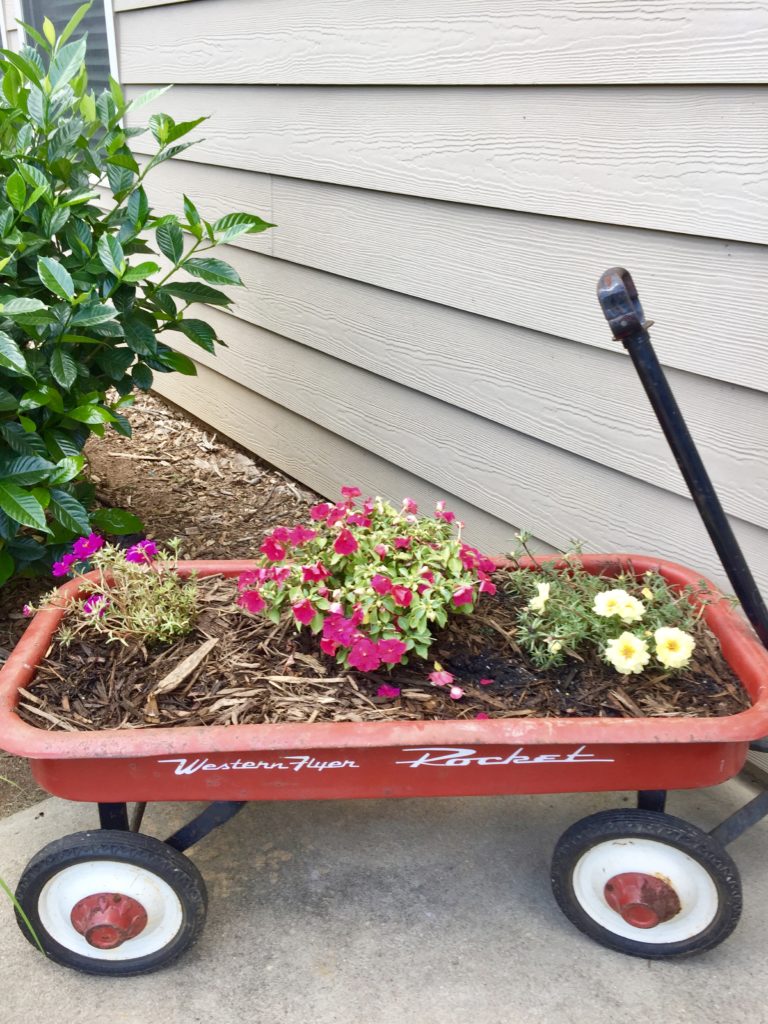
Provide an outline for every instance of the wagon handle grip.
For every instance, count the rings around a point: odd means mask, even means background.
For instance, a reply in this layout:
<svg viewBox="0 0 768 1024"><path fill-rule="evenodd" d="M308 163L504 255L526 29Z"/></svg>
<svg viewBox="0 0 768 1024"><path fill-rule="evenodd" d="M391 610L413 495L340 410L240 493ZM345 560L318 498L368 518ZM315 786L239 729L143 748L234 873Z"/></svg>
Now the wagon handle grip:
<svg viewBox="0 0 768 1024"><path fill-rule="evenodd" d="M768 612L725 513L651 343L648 329L653 323L646 320L635 284L630 273L625 268L615 267L607 270L599 279L597 287L598 300L615 339L621 342L629 354L730 582L761 642L768 648Z"/></svg>

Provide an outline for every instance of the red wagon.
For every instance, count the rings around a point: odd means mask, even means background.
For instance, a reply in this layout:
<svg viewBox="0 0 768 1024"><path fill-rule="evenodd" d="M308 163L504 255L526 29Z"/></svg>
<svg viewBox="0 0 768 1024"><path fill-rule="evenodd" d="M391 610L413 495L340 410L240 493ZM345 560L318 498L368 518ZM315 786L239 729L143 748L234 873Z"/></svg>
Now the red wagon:
<svg viewBox="0 0 768 1024"><path fill-rule="evenodd" d="M29 684L64 612L53 608L38 613L0 674L0 747L30 759L34 776L47 791L64 798L98 803L101 829L72 835L51 844L30 861L16 895L49 956L60 963L99 974L132 974L157 969L182 953L201 932L206 904L204 881L183 851L235 814L247 801L483 795L638 790L638 809L602 812L575 824L562 838L553 857L552 883L563 912L580 928L609 947L645 957L677 956L712 947L728 936L738 921L742 899L737 869L723 847L767 808L762 797L709 834L663 812L666 790L711 786L732 777L743 766L750 740L768 732L768 654L726 599L707 604L704 613L730 664L749 690L754 706L739 715L706 719L529 719L192 727L71 733L43 731L21 722L15 712L19 688ZM164 842L137 832L146 801L212 801L204 812ZM635 555L583 555L585 569L608 576L624 571L659 571L674 587L700 586L700 576L675 564ZM187 562L180 571L233 576L253 567L249 562ZM130 821L128 803L139 805ZM62 592L73 592L79 584L72 582Z"/></svg>

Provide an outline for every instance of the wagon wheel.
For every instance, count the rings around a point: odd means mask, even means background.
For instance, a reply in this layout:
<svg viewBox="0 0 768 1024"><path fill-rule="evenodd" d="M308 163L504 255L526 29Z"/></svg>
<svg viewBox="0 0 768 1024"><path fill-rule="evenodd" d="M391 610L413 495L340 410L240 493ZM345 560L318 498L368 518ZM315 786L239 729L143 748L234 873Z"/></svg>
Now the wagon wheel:
<svg viewBox="0 0 768 1024"><path fill-rule="evenodd" d="M123 976L152 972L172 962L195 942L203 928L207 906L206 886L197 868L188 858L154 837L128 832L104 830L71 834L46 846L26 865L15 895L47 955L55 962L91 974ZM17 913L18 924L29 941L36 944L21 916Z"/></svg>
<svg viewBox="0 0 768 1024"><path fill-rule="evenodd" d="M742 905L741 884L737 867L720 844L703 831L678 818L658 812L638 810L616 810L597 813L572 825L557 844L552 863L553 892L563 912L579 929L604 946L626 954L651 959L682 957L713 948L729 936L738 922Z"/></svg>

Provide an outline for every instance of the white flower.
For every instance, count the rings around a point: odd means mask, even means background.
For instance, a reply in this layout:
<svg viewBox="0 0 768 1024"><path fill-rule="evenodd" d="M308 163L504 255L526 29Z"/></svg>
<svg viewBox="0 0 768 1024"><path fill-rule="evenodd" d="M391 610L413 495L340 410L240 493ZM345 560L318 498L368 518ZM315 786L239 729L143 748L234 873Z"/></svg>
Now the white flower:
<svg viewBox="0 0 768 1024"><path fill-rule="evenodd" d="M688 663L695 647L695 641L691 635L675 627L661 627L655 631L654 636L656 644L655 652L658 659L665 667L675 669L685 667Z"/></svg>
<svg viewBox="0 0 768 1024"><path fill-rule="evenodd" d="M536 583L538 595L530 600L527 606L529 610L534 611L543 612L550 595L550 582Z"/></svg>
<svg viewBox="0 0 768 1024"><path fill-rule="evenodd" d="M642 672L650 659L650 656L646 642L640 638L628 632L624 632L619 637L608 642L603 657L620 673L624 675Z"/></svg>
<svg viewBox="0 0 768 1024"><path fill-rule="evenodd" d="M627 595L622 602L619 612L619 616L624 623L631 623L641 620L645 610L645 605L639 600L631 595Z"/></svg>
<svg viewBox="0 0 768 1024"><path fill-rule="evenodd" d="M618 616L623 622L628 623L640 620L645 610L643 603L623 589L616 589L601 592L595 595L593 609L596 614L603 617Z"/></svg>

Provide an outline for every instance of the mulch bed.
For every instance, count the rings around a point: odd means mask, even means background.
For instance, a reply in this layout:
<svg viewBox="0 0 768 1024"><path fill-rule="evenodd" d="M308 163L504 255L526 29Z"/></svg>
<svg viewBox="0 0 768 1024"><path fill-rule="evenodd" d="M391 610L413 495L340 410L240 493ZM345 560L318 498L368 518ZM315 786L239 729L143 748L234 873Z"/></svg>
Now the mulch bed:
<svg viewBox="0 0 768 1024"><path fill-rule="evenodd" d="M342 722L473 719L479 714L494 718L545 717L705 717L731 715L750 707L749 698L721 655L717 642L701 622L694 630L698 648L686 670L622 677L599 660L569 663L563 668L541 672L531 667L514 641L515 606L500 586L496 596L485 596L473 616L456 616L437 636L428 662L417 659L405 667L365 674L344 669L319 651L316 639L305 630L297 634L291 617L276 625L265 618L245 616L235 604L236 582L214 576L200 581L200 611L197 632L169 646L150 649L78 638L66 649L55 645L28 691L23 691L20 712L25 721L41 728L75 730L291 722ZM466 692L456 701L426 678L437 660ZM382 682L401 687L401 696L393 700L376 696ZM203 660L185 674L179 664L206 649ZM482 678L495 680L491 685L479 685Z"/></svg>

